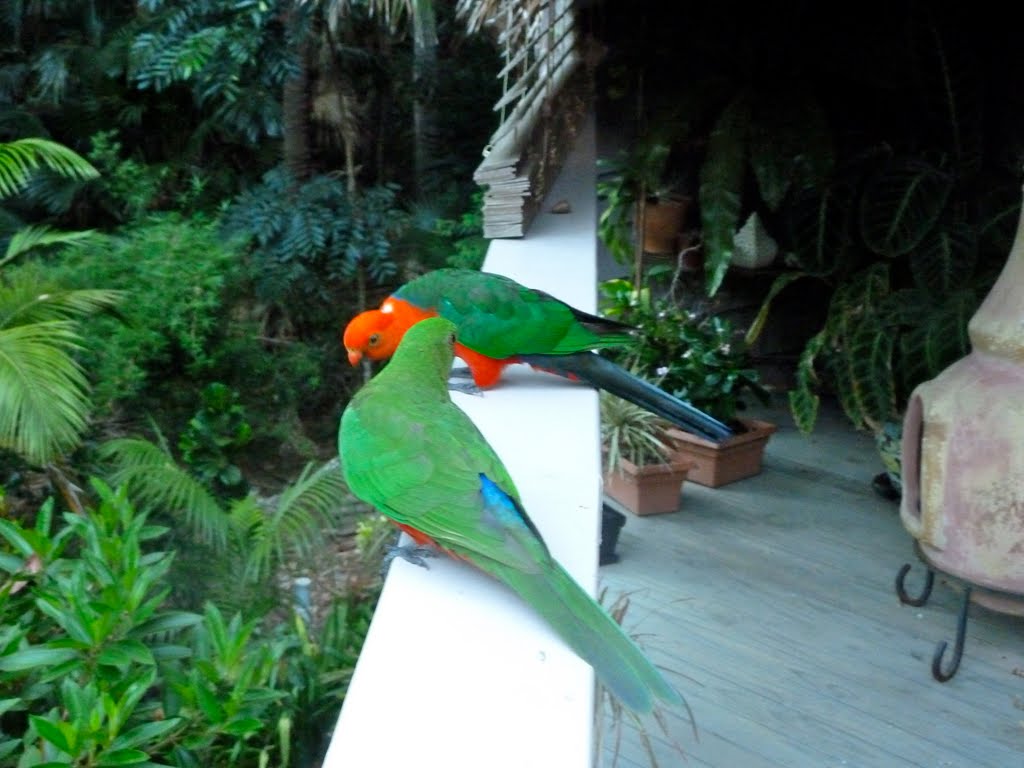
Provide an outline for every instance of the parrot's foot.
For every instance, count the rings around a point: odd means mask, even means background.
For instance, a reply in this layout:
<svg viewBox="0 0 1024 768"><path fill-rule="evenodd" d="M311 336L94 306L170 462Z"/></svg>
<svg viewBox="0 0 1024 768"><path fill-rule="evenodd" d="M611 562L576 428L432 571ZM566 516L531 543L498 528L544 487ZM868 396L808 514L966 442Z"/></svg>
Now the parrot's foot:
<svg viewBox="0 0 1024 768"><path fill-rule="evenodd" d="M472 380L468 381L453 381L449 378L447 385L448 390L471 395L482 396L483 392Z"/></svg>
<svg viewBox="0 0 1024 768"><path fill-rule="evenodd" d="M412 564L430 570L426 558L437 557L437 550L433 547L422 545L396 545L387 549L384 555L381 570L382 577L386 575L394 559L400 558Z"/></svg>
<svg viewBox="0 0 1024 768"><path fill-rule="evenodd" d="M451 369L449 373L449 378L466 379L472 379L472 370L467 366L456 366Z"/></svg>

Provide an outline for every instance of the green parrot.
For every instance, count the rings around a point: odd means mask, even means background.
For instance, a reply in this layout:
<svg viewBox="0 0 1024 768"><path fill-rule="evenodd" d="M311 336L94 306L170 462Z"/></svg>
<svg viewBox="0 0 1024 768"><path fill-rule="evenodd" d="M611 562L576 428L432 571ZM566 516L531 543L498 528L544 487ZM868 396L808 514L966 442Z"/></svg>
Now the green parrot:
<svg viewBox="0 0 1024 768"><path fill-rule="evenodd" d="M418 322L405 334L391 362L355 395L343 413L339 433L339 450L345 478L352 492L391 519L420 546L399 548L397 553L416 563L420 555L439 550L466 561L506 584L533 608L581 658L589 663L606 687L628 708L639 714L650 713L659 702L671 706L686 706L683 699L604 609L582 589L555 560L522 505L515 486L504 465L468 416L451 401L446 381L454 356L455 326L443 317Z"/></svg>
<svg viewBox="0 0 1024 768"><path fill-rule="evenodd" d="M734 435L731 427L592 351L635 344L636 329L613 320L583 312L539 290L532 289L502 275L467 269L443 268L412 279L383 301L379 309L365 311L350 320L343 333L343 342L352 366L365 359L384 360L390 357L409 328L427 317L442 316L456 324L458 337L454 353L467 364L476 386L484 390L497 384L507 366L520 363L584 383L632 402L688 431L717 443Z"/></svg>

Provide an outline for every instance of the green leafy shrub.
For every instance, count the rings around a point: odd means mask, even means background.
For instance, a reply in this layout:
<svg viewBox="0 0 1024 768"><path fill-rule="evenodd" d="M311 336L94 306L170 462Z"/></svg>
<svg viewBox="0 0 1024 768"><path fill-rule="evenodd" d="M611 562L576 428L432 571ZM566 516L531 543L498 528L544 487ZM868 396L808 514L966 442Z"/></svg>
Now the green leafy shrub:
<svg viewBox="0 0 1024 768"><path fill-rule="evenodd" d="M445 266L477 270L482 267L490 241L483 236L483 190L478 190L472 194L470 208L455 218L438 218L434 223L435 231L448 243L449 251L445 261Z"/></svg>
<svg viewBox="0 0 1024 768"><path fill-rule="evenodd" d="M171 172L167 165L147 165L131 158L122 158L122 144L116 140L117 130L97 132L92 138L92 149L88 156L101 172L101 176L91 185L102 207L120 221L134 220L153 207Z"/></svg>
<svg viewBox="0 0 1024 768"><path fill-rule="evenodd" d="M260 617L227 616L213 603L207 601L201 614L173 609L168 603L168 575L174 554L152 548L168 532L134 510L125 493L94 481L100 503L84 515L64 514L62 523L55 519L52 502L43 506L31 527L0 519L0 766L53 765L100 766L160 764L192 768L198 766L314 765L320 760L368 626L373 601L340 600L331 605L317 634L297 615L267 631Z"/></svg>
<svg viewBox="0 0 1024 768"><path fill-rule="evenodd" d="M117 235L99 235L75 249L66 251L46 266L46 274L53 282L73 287L98 286L123 290L125 297L117 313L93 317L82 325L83 333L93 342L82 354L82 363L95 383L93 398L101 414L111 413L118 405L175 402L181 390L172 383L182 376L201 380L213 367L212 351L228 328L229 289L239 281L239 257L237 248L222 237L213 221L200 217L185 219L175 215L153 217Z"/></svg>
<svg viewBox="0 0 1024 768"><path fill-rule="evenodd" d="M713 315L703 317L685 310L668 297L652 298L650 289L636 290L630 280L614 279L601 284L604 314L639 329L637 342L632 347L603 352L666 390L726 423L734 423L751 396L767 403L768 393L760 384L759 372L753 366L742 335L734 330L728 319Z"/></svg>
<svg viewBox="0 0 1024 768"><path fill-rule="evenodd" d="M239 403L238 393L222 383L214 382L205 387L201 394L202 406L179 437L178 446L183 460L191 469L198 479L217 494L232 497L245 495L247 484L241 470L232 461L233 455L241 448L248 444L252 437L252 428L246 419L245 410Z"/></svg>

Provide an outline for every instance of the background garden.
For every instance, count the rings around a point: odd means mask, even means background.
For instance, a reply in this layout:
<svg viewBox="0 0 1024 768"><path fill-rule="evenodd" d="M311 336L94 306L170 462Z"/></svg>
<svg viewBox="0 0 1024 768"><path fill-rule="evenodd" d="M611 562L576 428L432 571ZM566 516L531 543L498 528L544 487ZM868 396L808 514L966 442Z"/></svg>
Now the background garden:
<svg viewBox="0 0 1024 768"><path fill-rule="evenodd" d="M336 432L340 411L368 372L348 367L339 334L350 316L417 271L452 264L479 267L483 246L472 170L493 127L499 57L489 37L468 34L447 3L411 15L402 3L236 1L0 3L0 558L0 765L316 765L323 752L376 602L382 525L347 496L337 466Z"/></svg>

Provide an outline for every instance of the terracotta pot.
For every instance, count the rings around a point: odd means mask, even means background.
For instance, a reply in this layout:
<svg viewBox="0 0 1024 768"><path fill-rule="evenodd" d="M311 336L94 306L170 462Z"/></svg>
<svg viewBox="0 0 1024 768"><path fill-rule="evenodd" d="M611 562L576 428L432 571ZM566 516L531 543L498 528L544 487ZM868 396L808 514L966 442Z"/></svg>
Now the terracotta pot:
<svg viewBox="0 0 1024 768"><path fill-rule="evenodd" d="M667 513L677 511L680 506L681 487L691 467L690 461L673 461L669 463L638 466L624 459L621 462L621 470L610 470L604 474L604 491L630 511L639 516Z"/></svg>
<svg viewBox="0 0 1024 768"><path fill-rule="evenodd" d="M645 203L644 211L643 250L648 253L675 253L678 235L682 229L684 224L689 205L689 200L670 200Z"/></svg>
<svg viewBox="0 0 1024 768"><path fill-rule="evenodd" d="M760 473L764 449L770 437L777 429L776 425L766 421L751 419L742 419L747 431L717 444L673 427L667 431L675 449L674 460L687 461L694 465L688 475L688 479L704 486L717 487Z"/></svg>

